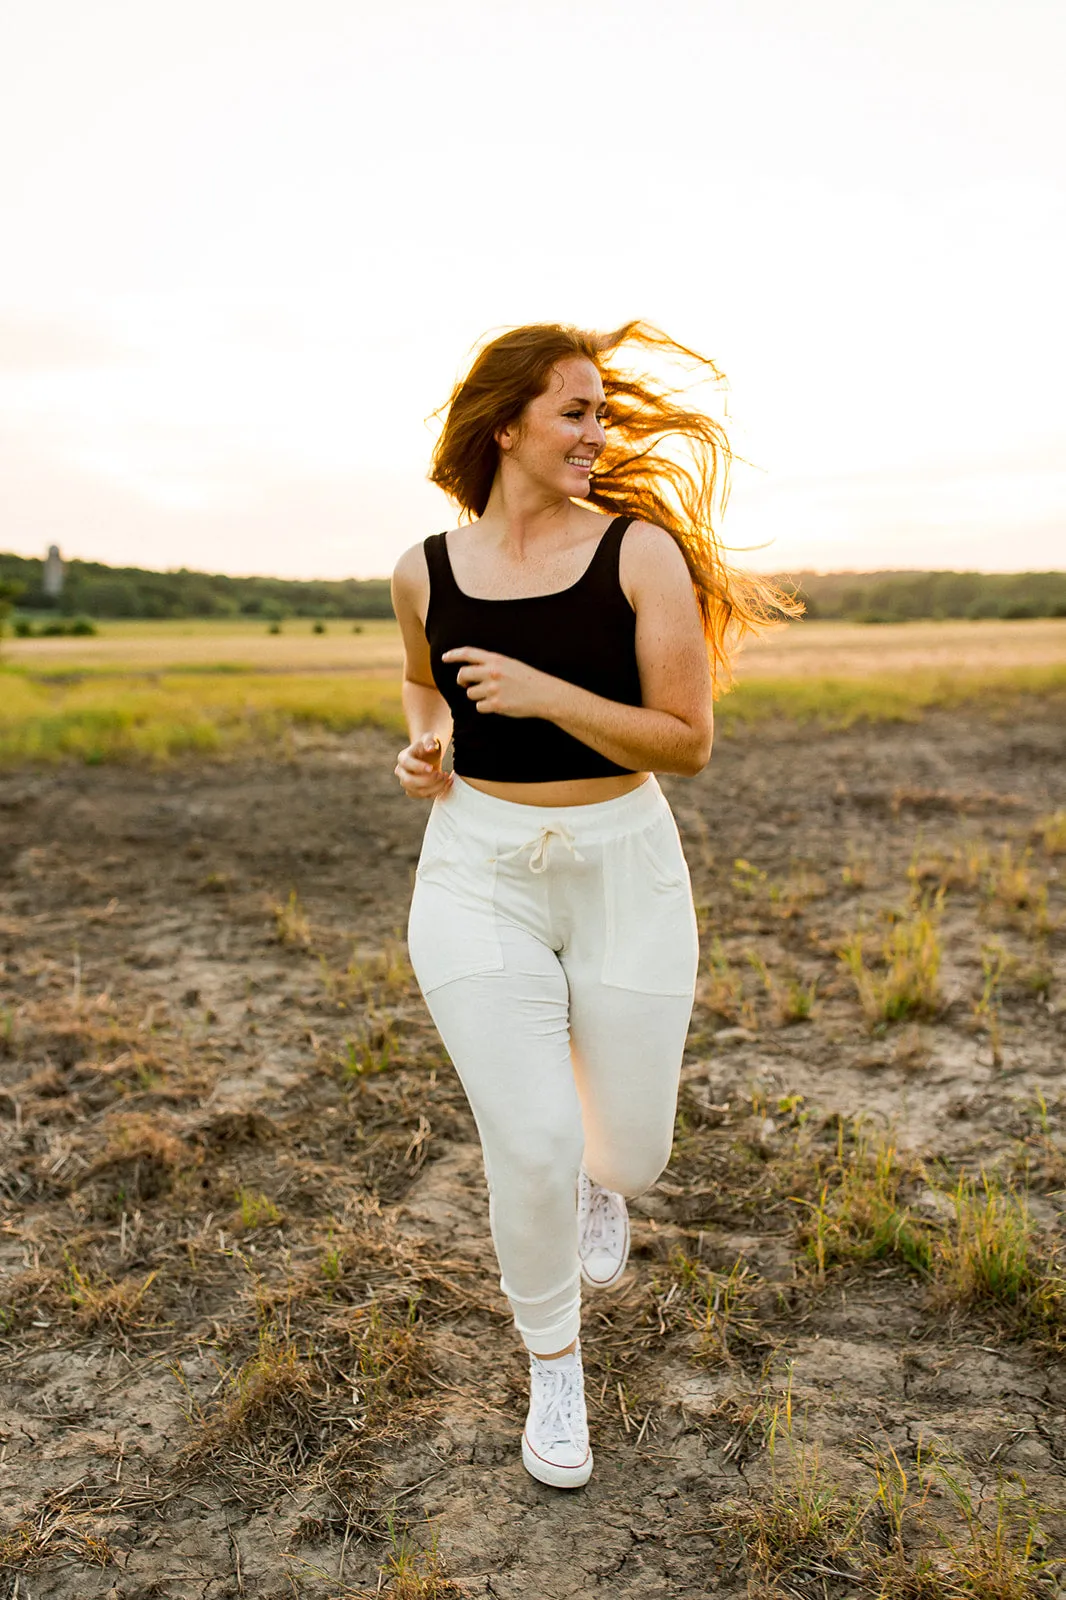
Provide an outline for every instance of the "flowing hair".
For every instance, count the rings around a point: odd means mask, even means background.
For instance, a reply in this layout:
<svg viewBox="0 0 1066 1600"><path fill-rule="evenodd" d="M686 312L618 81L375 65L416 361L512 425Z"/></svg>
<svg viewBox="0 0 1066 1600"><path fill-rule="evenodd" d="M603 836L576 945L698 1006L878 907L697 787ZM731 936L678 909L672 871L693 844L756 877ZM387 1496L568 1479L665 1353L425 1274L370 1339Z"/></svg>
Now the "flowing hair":
<svg viewBox="0 0 1066 1600"><path fill-rule="evenodd" d="M745 635L802 612L802 605L767 579L727 565L715 523L726 504L731 453L723 426L709 415L680 403L681 388L668 388L633 367L633 356L662 355L703 377L723 381L717 366L643 321L630 321L611 333L597 333L557 324L533 324L512 329L483 346L446 403L444 426L433 453L429 478L454 500L467 520L483 515L499 463L498 430L516 423L527 404L546 390L555 364L580 355L592 361L601 375L609 414L606 444L597 461L585 502L611 514L624 513L665 529L677 543L685 559L701 612L716 696L730 686L736 647Z"/></svg>

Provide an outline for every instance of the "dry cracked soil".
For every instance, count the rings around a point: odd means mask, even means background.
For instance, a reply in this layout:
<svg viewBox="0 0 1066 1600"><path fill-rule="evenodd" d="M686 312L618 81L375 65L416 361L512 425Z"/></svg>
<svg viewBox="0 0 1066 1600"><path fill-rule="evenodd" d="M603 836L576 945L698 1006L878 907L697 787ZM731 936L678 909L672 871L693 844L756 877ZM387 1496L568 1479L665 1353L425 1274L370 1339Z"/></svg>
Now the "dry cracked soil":
<svg viewBox="0 0 1066 1600"><path fill-rule="evenodd" d="M395 790L393 737L374 729L240 762L8 771L0 777L0 1597L41 1600L372 1595L663 1596L1055 1595L1066 1544L1066 1318L1061 1270L1066 1198L1063 824L1066 754L1061 709L1033 701L994 724L974 710L833 732L782 724L723 737L699 779L665 779L692 869L704 950L670 1167L633 1205L633 1258L622 1293L588 1301L583 1339L596 1470L587 1490L566 1495L531 1481L518 1458L527 1374L494 1271L475 1126L408 969L402 933L425 813ZM994 1230L1024 1217L1026 1268L1013 1288L976 1277L962 1236L979 1212ZM991 1566L997 1525L1012 1551L994 1588L959 1577Z"/></svg>

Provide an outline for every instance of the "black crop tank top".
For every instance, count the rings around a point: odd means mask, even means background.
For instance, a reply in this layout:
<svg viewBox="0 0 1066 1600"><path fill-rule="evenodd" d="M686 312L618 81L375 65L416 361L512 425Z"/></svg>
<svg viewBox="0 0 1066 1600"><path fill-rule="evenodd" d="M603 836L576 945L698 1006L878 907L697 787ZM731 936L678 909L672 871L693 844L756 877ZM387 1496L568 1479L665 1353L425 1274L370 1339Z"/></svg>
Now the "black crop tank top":
<svg viewBox="0 0 1066 1600"><path fill-rule="evenodd" d="M635 646L635 615L619 582L619 555L623 536L633 517L619 515L607 526L583 575L567 589L543 595L510 599L476 599L458 589L443 532L423 541L431 586L425 626L435 683L451 709L453 720L453 767L458 775L505 782L535 782L626 774L631 770L616 764L548 720L480 713L456 678L460 665L442 663L443 652L462 646L474 646L508 656L616 702L640 706L642 698Z"/></svg>

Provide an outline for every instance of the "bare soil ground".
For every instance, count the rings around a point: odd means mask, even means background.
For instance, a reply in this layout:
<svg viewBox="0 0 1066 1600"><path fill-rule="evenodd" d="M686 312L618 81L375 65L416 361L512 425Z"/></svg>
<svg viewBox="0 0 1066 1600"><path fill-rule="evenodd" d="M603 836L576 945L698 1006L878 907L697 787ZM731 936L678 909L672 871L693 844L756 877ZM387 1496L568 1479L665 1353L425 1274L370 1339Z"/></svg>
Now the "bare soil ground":
<svg viewBox="0 0 1066 1600"><path fill-rule="evenodd" d="M401 934L425 813L395 790L393 736L372 731L310 742L289 760L10 772L0 776L0 1270L0 1594L26 1600L461 1594L551 1600L574 1596L1021 1596L1059 1592L1036 1560L1066 1557L1066 1327L1053 1269L1066 1234L1066 904L1059 836L1044 820L1066 805L1066 747L1061 712L1033 701L996 727L976 713L829 733L780 725L723 739L699 780L664 780L684 836L703 928L704 973L689 1040L673 1162L656 1188L635 1202L633 1263L621 1294L587 1301L584 1341L596 1470L588 1489L568 1496L533 1483L518 1459L527 1372L494 1273L475 1127L407 969ZM998 1292L958 1274L957 1179L985 1168L1027 1195L1045 1294ZM892 971L874 958L881 944L925 918L931 933L900 1021L876 1020ZM864 926L867 1005L837 952ZM1014 1553L991 1580L996 1526ZM845 1527L857 1495L868 1508L858 1533Z"/></svg>

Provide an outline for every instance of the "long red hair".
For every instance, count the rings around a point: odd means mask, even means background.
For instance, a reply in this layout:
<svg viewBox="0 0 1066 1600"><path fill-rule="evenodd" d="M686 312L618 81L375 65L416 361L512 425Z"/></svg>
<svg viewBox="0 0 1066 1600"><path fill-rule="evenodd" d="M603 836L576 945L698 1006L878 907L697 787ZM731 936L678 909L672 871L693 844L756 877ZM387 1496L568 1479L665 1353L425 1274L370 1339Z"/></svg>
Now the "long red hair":
<svg viewBox="0 0 1066 1600"><path fill-rule="evenodd" d="M716 693L730 686L735 649L743 635L802 611L801 605L766 579L727 565L715 524L726 504L731 453L723 426L707 413L681 405L677 389L668 389L632 367L633 357L652 352L677 362L700 378L723 379L714 362L684 347L647 322L631 321L611 333L590 332L559 324L533 324L512 329L483 346L446 404L443 430L434 450L429 478L455 500L467 520L483 515L499 464L498 430L517 421L528 403L547 389L553 366L572 356L586 356L599 370L610 414L606 445L598 459L586 502L609 513L625 513L667 530L684 554L702 615ZM675 447L668 453L662 447L668 438Z"/></svg>

